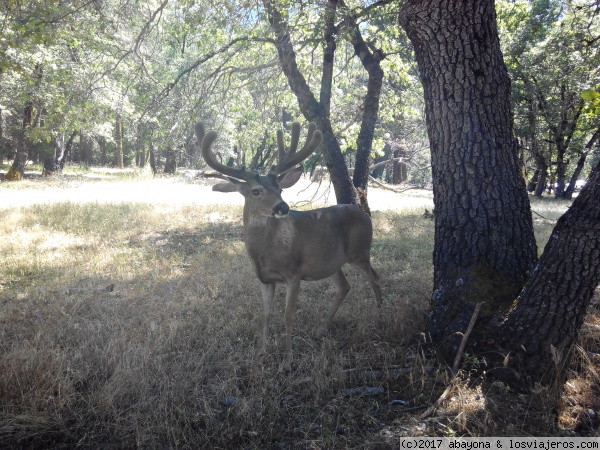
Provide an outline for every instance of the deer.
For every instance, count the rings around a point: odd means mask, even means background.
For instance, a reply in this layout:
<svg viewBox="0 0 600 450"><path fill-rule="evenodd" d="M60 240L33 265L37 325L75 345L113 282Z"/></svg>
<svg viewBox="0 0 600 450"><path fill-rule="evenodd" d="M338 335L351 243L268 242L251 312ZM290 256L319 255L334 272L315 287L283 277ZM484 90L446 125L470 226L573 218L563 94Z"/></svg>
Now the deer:
<svg viewBox="0 0 600 450"><path fill-rule="evenodd" d="M267 351L269 325L276 284L283 283L286 287L286 299L284 316L285 332L285 368L290 369L292 358L292 330L301 281L313 281L329 278L335 287L335 294L326 316L314 337L320 339L325 335L336 312L349 291L350 286L341 268L347 263L357 268L371 284L378 306L383 305L379 277L371 265L370 258L373 231L370 216L356 205L344 204L305 211L292 210L281 196L283 189L293 186L300 178L304 169L300 164L314 152L322 141L322 134L313 122L309 124L305 145L297 152L301 128L298 122L292 123L290 146L286 151L283 130L277 130L278 162L264 175L241 168L230 167L220 163L210 149L217 136L215 131L206 132L203 124L198 122L195 127L196 137L205 162L218 173L211 175L227 181L213 185L212 190L220 192L238 192L244 196L243 219L243 238L245 247L261 285L263 310L262 315L262 340L258 353L263 356Z"/></svg>

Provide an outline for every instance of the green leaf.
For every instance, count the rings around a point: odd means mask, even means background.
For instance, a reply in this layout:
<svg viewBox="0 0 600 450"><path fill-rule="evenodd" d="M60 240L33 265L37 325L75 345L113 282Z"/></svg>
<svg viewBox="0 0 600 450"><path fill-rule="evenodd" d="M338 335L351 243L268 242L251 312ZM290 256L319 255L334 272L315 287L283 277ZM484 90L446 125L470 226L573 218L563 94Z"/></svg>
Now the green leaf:
<svg viewBox="0 0 600 450"><path fill-rule="evenodd" d="M600 92L597 91L593 89L587 89L581 92L581 98L587 101L593 101L600 98Z"/></svg>

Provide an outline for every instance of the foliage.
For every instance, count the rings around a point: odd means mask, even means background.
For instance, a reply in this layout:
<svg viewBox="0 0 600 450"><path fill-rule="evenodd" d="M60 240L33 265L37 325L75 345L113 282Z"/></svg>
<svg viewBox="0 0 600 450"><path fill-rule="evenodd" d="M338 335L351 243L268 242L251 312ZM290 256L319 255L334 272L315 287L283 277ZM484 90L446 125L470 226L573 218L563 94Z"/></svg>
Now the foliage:
<svg viewBox="0 0 600 450"><path fill-rule="evenodd" d="M5 119L2 126L7 158L15 151L25 105L33 96L37 110L37 124L27 133L31 142L46 142L49 152L51 139L77 131L96 140L93 163L101 163L100 140L107 146L109 161L114 159L114 129L117 118L123 121L125 161L131 164L152 146L159 159L167 148L176 149L180 165L201 166L193 145L192 124L201 119L223 136L216 144L223 157L234 156L242 163L250 160L260 145L274 149L274 129L281 126L285 111L286 121L300 119L300 112L277 62L277 52L271 40L268 21L262 6L246 2L101 2L31 2L26 6L10 1L0 15L4 46L0 53L0 105ZM396 119L420 111L420 106L412 104L420 87L415 74L407 75L412 63L398 49L397 41L401 35L396 22L395 7L382 2L382 6L360 17L360 27L369 45L379 47L388 55L383 64L386 77L374 147L374 156L381 151L388 138L395 139L403 125ZM364 71L345 35L340 37L334 72L335 87L332 92L332 120L344 150L353 147L358 133L366 80ZM310 84L318 83L321 75L317 61L322 50L321 5L313 2L287 2L291 31L298 44L298 61ZM345 12L359 13L368 5L361 2L347 2ZM35 86L35 67L42 67L42 82ZM39 157L35 151L29 157L35 161ZM79 161L76 153L69 160Z"/></svg>
<svg viewBox="0 0 600 450"><path fill-rule="evenodd" d="M597 19L600 9L596 2L585 1L567 2L559 0L544 0L512 2L500 1L497 5L499 26L504 55L513 83L513 105L515 113L515 130L517 135L527 140L528 151L533 151L530 146L534 133L549 164L563 157L556 154L559 139L566 147L565 159L570 161L571 172L587 141L600 124L598 117L594 115L595 108L593 100L595 90L600 80L600 74L597 69L600 64L600 52L598 44L600 37L600 27ZM583 104L582 98L588 101L587 105ZM529 163L534 168L533 157ZM572 137L568 136L572 125Z"/></svg>
<svg viewBox="0 0 600 450"><path fill-rule="evenodd" d="M581 95L582 99L587 103L585 107L587 113L592 116L596 116L600 115L600 86L590 89L586 89L582 91Z"/></svg>

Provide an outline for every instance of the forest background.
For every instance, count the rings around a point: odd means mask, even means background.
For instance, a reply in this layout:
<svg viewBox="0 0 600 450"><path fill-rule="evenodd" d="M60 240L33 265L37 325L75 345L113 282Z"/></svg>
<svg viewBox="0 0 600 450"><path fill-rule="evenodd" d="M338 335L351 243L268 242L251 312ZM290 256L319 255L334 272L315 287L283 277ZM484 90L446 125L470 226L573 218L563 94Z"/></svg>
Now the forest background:
<svg viewBox="0 0 600 450"><path fill-rule="evenodd" d="M279 62L265 9L250 2L67 2L8 2L0 15L2 31L0 57L0 160L13 166L6 179L21 178L27 161L43 164L44 174L55 173L68 161L87 166L99 165L151 167L159 172L174 173L176 167L199 168L204 166L194 145L193 122L202 120L221 133L218 150L224 159L255 168L268 164L275 148L274 130L302 117L302 107L289 86ZM298 66L312 91L327 99L327 112L339 147L349 168L354 168L357 154L367 152L374 177L426 187L431 180L422 91L408 39L397 23L399 2L381 1L369 5L344 3L338 8L336 33L327 34L321 17L327 5L298 2L286 4L290 33ZM515 129L531 188L540 197L545 187L560 197L570 197L576 180L583 180L598 157L593 150L598 134L598 118L593 113L598 101L599 67L597 7L596 3L554 1L504 2L497 2L499 31L505 60L511 76ZM360 52L376 57L381 79L373 117L372 74ZM397 170L372 167L376 163L395 159ZM319 162L315 158L308 164L312 170Z"/></svg>

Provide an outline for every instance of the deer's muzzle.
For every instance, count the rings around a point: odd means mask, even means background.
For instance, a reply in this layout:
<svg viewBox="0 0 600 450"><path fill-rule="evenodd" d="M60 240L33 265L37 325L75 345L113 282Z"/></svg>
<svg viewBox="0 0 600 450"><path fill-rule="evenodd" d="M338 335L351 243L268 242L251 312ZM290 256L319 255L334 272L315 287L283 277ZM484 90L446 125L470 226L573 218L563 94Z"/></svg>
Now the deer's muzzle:
<svg viewBox="0 0 600 450"><path fill-rule="evenodd" d="M273 210L273 215L277 218L282 218L286 216L289 212L289 208L288 204L284 202L281 202L277 204Z"/></svg>

